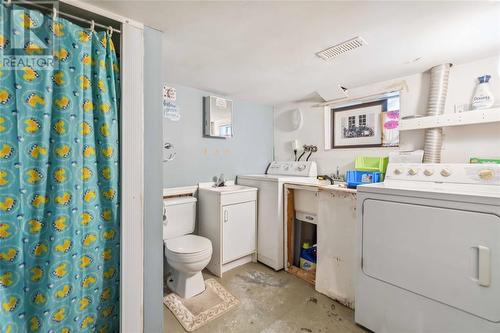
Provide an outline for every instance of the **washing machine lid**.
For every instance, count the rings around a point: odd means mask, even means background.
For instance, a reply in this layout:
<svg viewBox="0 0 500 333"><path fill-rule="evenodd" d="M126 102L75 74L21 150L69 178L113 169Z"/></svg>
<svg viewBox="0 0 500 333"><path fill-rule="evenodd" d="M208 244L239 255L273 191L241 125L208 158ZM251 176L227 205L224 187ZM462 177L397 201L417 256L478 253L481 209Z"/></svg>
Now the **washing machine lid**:
<svg viewBox="0 0 500 333"><path fill-rule="evenodd" d="M500 205L500 186L494 185L468 184L439 183L431 182L422 182L396 181L387 180L382 183L376 183L358 186L357 189L358 194L369 193L382 194L398 196L403 196L420 197L439 200L444 199L451 201L459 201L483 204Z"/></svg>
<svg viewBox="0 0 500 333"><path fill-rule="evenodd" d="M212 245L210 240L204 237L199 236L195 235L186 235L166 240L166 245L167 249L171 252L182 254L187 254L198 253L206 251L210 249Z"/></svg>
<svg viewBox="0 0 500 333"><path fill-rule="evenodd" d="M290 183L311 184L316 185L321 183L316 177L312 177L290 176L277 175L259 174L255 174L251 175L237 175L237 181L245 180L262 181L273 182Z"/></svg>
<svg viewBox="0 0 500 333"><path fill-rule="evenodd" d="M500 204L500 165L494 164L460 164L432 163L427 164L407 163L389 163L384 182L358 186L358 193L366 192L397 195L420 196L435 199L443 198L453 201L466 201L496 205Z"/></svg>

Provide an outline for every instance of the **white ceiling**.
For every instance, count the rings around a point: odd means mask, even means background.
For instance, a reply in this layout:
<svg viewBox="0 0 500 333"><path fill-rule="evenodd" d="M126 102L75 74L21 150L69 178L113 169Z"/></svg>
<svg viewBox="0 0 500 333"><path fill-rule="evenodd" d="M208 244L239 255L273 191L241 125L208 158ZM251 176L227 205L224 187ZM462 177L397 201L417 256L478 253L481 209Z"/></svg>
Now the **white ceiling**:
<svg viewBox="0 0 500 333"><path fill-rule="evenodd" d="M419 1L383 2L372 1L322 2L311 1L297 2L278 2L146 1L91 1L97 5L164 31L164 52L167 81L210 91L219 94L266 104L276 104L303 99L320 90L336 90L338 83L349 88L424 71L434 65L446 62L461 63L494 55L500 53L500 2L423 2ZM328 63L315 56L316 52L355 36L362 36L369 44L342 56ZM418 62L410 61L421 56Z"/></svg>

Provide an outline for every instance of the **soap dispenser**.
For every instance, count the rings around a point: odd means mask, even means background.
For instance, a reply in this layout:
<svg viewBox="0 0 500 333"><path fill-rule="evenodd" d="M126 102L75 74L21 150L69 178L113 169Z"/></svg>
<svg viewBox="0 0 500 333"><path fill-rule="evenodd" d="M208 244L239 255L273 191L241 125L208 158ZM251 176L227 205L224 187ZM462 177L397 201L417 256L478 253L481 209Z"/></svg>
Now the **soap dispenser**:
<svg viewBox="0 0 500 333"><path fill-rule="evenodd" d="M478 77L479 82L476 87L474 95L472 101L472 109L480 109L489 108L493 106L494 102L494 97L490 89L489 85L489 81L492 77L489 75L485 75Z"/></svg>

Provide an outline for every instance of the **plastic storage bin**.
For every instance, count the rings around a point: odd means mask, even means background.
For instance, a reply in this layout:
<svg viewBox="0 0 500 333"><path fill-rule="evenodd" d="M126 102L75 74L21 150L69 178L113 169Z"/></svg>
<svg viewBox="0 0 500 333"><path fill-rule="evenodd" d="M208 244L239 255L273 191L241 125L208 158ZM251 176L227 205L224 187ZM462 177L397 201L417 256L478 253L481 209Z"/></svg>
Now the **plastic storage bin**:
<svg viewBox="0 0 500 333"><path fill-rule="evenodd" d="M367 171L353 170L347 170L346 176L347 186L350 188L355 188L359 185L372 183L381 182L382 180L382 172Z"/></svg>
<svg viewBox="0 0 500 333"><path fill-rule="evenodd" d="M317 251L317 249L316 245L312 246L307 242L304 242L301 250L300 259L300 268L307 271L314 272L316 271Z"/></svg>
<svg viewBox="0 0 500 333"><path fill-rule="evenodd" d="M355 169L362 171L370 171L379 172L385 174L387 167L389 159L388 157L376 157L358 156L355 160Z"/></svg>
<svg viewBox="0 0 500 333"><path fill-rule="evenodd" d="M500 159L488 158L481 158L474 157L470 158L470 163L475 164L500 164Z"/></svg>

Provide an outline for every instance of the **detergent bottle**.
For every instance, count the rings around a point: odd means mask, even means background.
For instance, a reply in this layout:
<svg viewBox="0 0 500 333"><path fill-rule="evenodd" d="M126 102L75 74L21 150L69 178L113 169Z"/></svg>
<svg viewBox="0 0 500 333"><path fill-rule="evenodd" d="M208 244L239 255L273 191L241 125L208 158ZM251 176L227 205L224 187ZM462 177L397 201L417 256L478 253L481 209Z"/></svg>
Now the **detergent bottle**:
<svg viewBox="0 0 500 333"><path fill-rule="evenodd" d="M301 250L300 259L300 268L307 271L314 272L316 271L316 260L317 256L316 245L312 246L311 247L309 242L304 242Z"/></svg>
<svg viewBox="0 0 500 333"><path fill-rule="evenodd" d="M489 81L492 77L489 75L485 75L478 77L479 82L476 87L474 95L472 101L472 109L480 109L489 108L493 106L494 102L494 97L490 89L489 85Z"/></svg>

